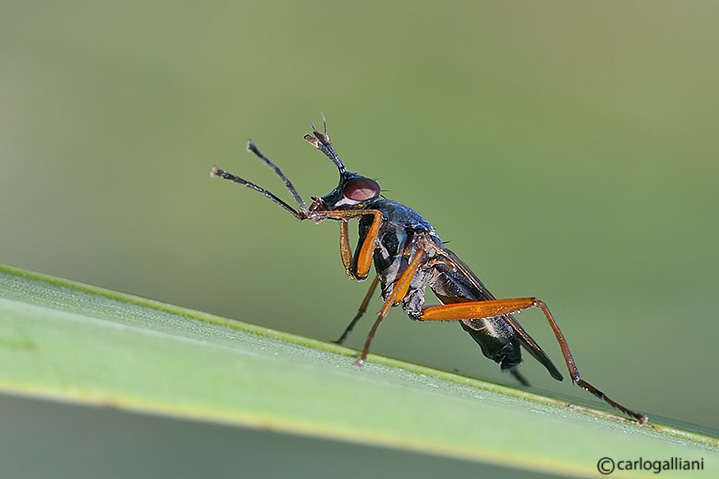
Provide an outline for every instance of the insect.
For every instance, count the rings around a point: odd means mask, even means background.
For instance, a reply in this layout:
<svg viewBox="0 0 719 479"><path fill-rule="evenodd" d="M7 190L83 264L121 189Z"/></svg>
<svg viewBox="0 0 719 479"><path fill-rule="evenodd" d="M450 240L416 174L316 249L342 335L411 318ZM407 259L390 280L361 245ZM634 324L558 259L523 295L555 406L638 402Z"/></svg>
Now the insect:
<svg viewBox="0 0 719 479"><path fill-rule="evenodd" d="M430 223L413 209L382 196L380 186L375 180L347 170L335 151L328 135L325 122L322 133L313 126L313 134L304 135L304 139L327 156L339 168L339 185L323 197L312 196L312 203L308 206L284 173L249 140L246 148L276 172L299 207L293 207L266 189L214 166L210 175L235 182L255 190L286 210L299 220L310 220L318 223L328 219L338 221L340 229L340 256L347 275L352 279L360 281L367 279L373 262L376 274L357 314L337 342L342 344L364 312L376 289L380 284L383 304L369 333L360 356L355 362L359 367L365 363L372 340L380 324L393 306L400 305L411 319L423 321L457 321L480 347L484 356L498 363L501 369L510 371L522 384L528 384L516 368L522 360L521 347L546 368L553 378L560 381L564 378L543 350L511 314L530 308L539 308L549 323L559 344L572 381L595 396L642 424L647 422L647 417L631 410L613 400L581 377L567 342L546 304L537 298L496 299L464 262L444 245ZM350 242L348 222L358 218L358 242L353 252ZM430 288L442 304L434 306L425 306L425 288Z"/></svg>

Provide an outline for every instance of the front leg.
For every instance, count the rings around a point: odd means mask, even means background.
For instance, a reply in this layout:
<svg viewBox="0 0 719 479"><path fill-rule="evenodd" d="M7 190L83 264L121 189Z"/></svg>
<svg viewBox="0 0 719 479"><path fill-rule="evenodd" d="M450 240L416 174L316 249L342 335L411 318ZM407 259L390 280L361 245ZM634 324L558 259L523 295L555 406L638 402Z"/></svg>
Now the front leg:
<svg viewBox="0 0 719 479"><path fill-rule="evenodd" d="M311 217L314 221L321 221L325 219L334 219L340 221L340 252L343 265L349 277L361 281L365 280L368 276L371 265L377 239L383 220L383 215L381 211L370 209L363 209L349 210L336 210L330 211L314 212ZM349 236L348 220L368 215L372 215L373 219L369 229L364 237L357 255L357 261L353 269L352 260L352 255Z"/></svg>
<svg viewBox="0 0 719 479"><path fill-rule="evenodd" d="M340 251L341 259L347 275L351 279L357 279L356 276L352 270L352 251L349 236L348 219L340 219Z"/></svg>

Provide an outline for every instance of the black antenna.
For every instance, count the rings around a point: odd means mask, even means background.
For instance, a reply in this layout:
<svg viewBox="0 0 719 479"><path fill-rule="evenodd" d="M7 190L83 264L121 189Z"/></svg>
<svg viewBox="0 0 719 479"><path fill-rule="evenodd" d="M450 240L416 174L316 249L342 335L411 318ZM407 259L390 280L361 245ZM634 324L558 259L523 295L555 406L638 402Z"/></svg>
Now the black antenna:
<svg viewBox="0 0 719 479"><path fill-rule="evenodd" d="M327 125L325 116L322 113L323 123L323 132L319 132L314 125L310 123L313 130L313 135L308 134L304 136L305 140L325 154L337 167L341 176L346 173L346 168L335 151L332 145L328 134L327 133Z"/></svg>

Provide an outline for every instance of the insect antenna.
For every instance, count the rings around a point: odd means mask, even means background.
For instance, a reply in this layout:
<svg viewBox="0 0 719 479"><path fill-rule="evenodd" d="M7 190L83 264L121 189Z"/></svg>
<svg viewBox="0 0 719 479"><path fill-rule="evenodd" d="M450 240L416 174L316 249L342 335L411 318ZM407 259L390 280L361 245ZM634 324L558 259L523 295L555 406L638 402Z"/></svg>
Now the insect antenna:
<svg viewBox="0 0 719 479"><path fill-rule="evenodd" d="M327 128L326 119L323 114L323 132L319 132L314 125L310 123L313 130L313 135L308 134L304 136L305 140L325 154L339 169L340 175L344 175L346 168L335 151L331 143L329 135L327 133Z"/></svg>

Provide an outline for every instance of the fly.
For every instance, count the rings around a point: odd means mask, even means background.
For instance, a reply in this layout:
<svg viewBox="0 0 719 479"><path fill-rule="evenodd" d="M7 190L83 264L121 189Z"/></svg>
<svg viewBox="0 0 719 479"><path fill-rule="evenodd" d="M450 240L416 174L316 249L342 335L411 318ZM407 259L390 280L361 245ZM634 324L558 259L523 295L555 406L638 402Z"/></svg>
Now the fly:
<svg viewBox="0 0 719 479"><path fill-rule="evenodd" d="M423 321L457 321L479 346L486 357L498 363L502 370L510 371L522 384L528 384L517 369L522 359L521 347L546 368L552 378L562 381L562 375L542 349L512 315L528 308L539 308L549 323L559 344L572 381L595 396L642 424L647 422L647 417L631 410L613 400L581 377L567 342L546 304L537 298L496 299L465 263L453 252L444 246L432 225L416 211L400 203L383 197L380 186L375 180L347 170L332 146L325 126L322 133L313 127L313 132L303 138L327 156L338 167L340 179L338 186L326 195L319 197L313 196L311 204L307 205L291 182L274 163L261 153L251 140L246 148L276 172L298 205L296 209L266 189L216 167L211 169L211 176L230 180L255 190L283 208L299 220L310 220L318 223L325 220L338 220L340 228L340 254L342 263L349 278L360 281L367 279L373 262L376 274L356 316L336 342L342 344L364 312L377 287L381 287L382 306L364 344L363 350L354 364L361 366L365 363L372 340L380 324L393 306L400 305L411 319ZM350 241L348 221L359 219L358 242L353 251ZM442 304L434 306L425 306L425 288L430 288Z"/></svg>

